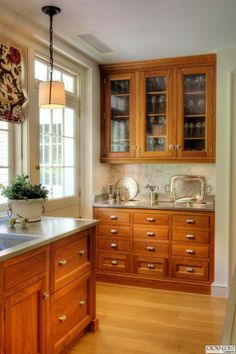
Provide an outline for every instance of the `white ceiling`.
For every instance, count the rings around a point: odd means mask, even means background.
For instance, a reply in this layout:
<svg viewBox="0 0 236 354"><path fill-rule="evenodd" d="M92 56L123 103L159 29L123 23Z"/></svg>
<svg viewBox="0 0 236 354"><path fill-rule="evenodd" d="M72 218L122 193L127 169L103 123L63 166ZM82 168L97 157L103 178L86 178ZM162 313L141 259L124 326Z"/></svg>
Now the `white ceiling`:
<svg viewBox="0 0 236 354"><path fill-rule="evenodd" d="M54 18L54 31L58 35L101 63L109 63L123 61L149 59L215 52L219 48L236 46L236 0L66 0L36 0L0 0L1 4L15 12L29 21L48 28L48 17L41 12L41 7L45 5L52 5L59 6L63 12ZM115 52L107 54L102 54L85 43L77 35L92 34Z"/></svg>

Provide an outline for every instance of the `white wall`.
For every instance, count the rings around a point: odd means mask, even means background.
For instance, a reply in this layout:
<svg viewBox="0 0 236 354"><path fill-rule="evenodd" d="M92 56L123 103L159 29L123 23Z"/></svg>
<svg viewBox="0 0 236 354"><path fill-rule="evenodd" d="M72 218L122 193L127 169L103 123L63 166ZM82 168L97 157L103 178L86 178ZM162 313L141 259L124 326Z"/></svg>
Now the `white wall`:
<svg viewBox="0 0 236 354"><path fill-rule="evenodd" d="M236 48L220 49L217 53L217 108L216 131L216 140L217 144L216 149L216 187L217 191L216 196L216 223L215 246L215 286L229 287L230 281L231 270L230 265L234 264L233 257L235 257L235 251L231 246L231 240L235 240L236 234L235 214L231 213L235 210L235 200L236 196L235 189L235 159L236 153L235 144L234 142L231 156L231 136L233 141L235 134L235 122L231 128L233 113L235 117L235 107L232 112L231 106L235 99L236 90L232 91L232 76L236 67ZM233 178L231 179L231 168ZM233 127L234 131L231 130Z"/></svg>

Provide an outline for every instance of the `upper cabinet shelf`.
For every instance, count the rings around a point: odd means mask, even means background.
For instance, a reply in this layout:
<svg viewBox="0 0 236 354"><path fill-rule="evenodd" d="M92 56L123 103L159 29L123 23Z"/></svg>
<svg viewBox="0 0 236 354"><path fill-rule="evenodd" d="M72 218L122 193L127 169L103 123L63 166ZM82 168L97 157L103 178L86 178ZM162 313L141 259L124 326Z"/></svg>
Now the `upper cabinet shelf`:
<svg viewBox="0 0 236 354"><path fill-rule="evenodd" d="M101 76L101 162L155 162L159 161L192 162L215 162L215 79L216 55L205 55L141 62L105 65L100 66Z"/></svg>

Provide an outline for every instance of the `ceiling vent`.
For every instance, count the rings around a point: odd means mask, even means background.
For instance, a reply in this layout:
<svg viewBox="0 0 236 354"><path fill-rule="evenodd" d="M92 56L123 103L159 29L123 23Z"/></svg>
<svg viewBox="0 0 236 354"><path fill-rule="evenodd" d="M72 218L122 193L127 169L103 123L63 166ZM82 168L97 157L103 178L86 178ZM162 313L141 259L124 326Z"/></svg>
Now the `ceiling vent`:
<svg viewBox="0 0 236 354"><path fill-rule="evenodd" d="M101 53L103 54L110 53L114 52L114 51L102 42L92 34L84 34L82 35L78 35L78 37L91 46Z"/></svg>

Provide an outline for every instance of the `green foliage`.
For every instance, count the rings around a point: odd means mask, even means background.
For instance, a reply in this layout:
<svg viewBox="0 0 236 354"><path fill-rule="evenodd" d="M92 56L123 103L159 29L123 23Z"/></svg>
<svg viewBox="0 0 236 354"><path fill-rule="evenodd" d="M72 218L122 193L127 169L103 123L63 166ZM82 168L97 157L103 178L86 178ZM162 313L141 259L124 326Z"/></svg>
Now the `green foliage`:
<svg viewBox="0 0 236 354"><path fill-rule="evenodd" d="M35 184L33 185L29 180L29 176L27 175L18 175L15 179L11 184L11 185L6 187L2 186L2 195L6 197L11 200L20 200L35 199L40 198L47 199L49 191L43 186L41 184L37 185Z"/></svg>

